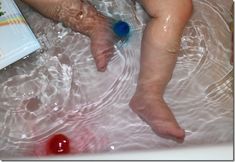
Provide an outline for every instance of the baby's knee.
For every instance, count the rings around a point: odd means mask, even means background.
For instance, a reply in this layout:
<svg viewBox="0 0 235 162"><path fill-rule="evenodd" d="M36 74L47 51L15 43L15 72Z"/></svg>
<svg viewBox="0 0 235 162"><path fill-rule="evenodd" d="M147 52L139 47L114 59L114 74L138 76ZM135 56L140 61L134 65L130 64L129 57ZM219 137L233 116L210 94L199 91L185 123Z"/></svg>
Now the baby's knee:
<svg viewBox="0 0 235 162"><path fill-rule="evenodd" d="M164 20L170 17L171 19L172 20L177 23L184 24L188 21L192 14L193 8L192 0L163 0L165 1L159 0L152 0L153 4L149 3L152 2L148 0L143 0L144 4L145 7L149 15L153 18L160 19Z"/></svg>
<svg viewBox="0 0 235 162"><path fill-rule="evenodd" d="M175 20L181 21L180 22L185 24L188 21L192 14L193 8L192 0L181 0L176 2L182 3L180 4L175 6L175 8L170 11L171 15L175 18ZM165 13L165 17L167 14L168 13Z"/></svg>

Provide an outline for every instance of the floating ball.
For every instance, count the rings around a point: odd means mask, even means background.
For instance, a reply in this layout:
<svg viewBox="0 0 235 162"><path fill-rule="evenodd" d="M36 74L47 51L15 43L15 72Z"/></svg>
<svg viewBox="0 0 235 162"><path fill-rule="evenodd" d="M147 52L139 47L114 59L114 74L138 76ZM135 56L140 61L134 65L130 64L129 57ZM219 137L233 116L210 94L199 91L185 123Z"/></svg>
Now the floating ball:
<svg viewBox="0 0 235 162"><path fill-rule="evenodd" d="M56 135L55 135L49 139L48 143L47 144L47 150L49 154L66 154L70 153L70 143L69 139L64 135L62 134L58 134Z"/></svg>
<svg viewBox="0 0 235 162"><path fill-rule="evenodd" d="M117 22L113 25L113 30L115 34L119 37L124 37L128 36L128 35L130 31L130 26L128 25L129 24L123 21L119 21Z"/></svg>

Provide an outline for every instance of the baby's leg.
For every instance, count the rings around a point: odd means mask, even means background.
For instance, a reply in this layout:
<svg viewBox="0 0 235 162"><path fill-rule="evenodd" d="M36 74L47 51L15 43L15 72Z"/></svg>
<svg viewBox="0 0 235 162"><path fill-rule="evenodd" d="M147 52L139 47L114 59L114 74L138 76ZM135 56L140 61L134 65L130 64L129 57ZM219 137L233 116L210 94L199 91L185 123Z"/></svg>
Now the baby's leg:
<svg viewBox="0 0 235 162"><path fill-rule="evenodd" d="M36 9L45 16L54 20L63 22L65 25L73 29L73 30L89 36L91 40L91 50L96 63L97 69L100 71L105 71L108 62L114 51L114 46L113 48L114 41L114 37L111 26L111 22L94 8L91 4L84 0L23 0L27 3Z"/></svg>
<svg viewBox="0 0 235 162"><path fill-rule="evenodd" d="M141 66L139 78L136 92L130 103L130 107L144 120L149 124L156 133L165 137L175 138L180 140L184 139L185 133L183 129L178 124L168 106L163 99L164 91L167 85L170 80L176 63L182 31L188 19L190 18L192 10L192 0L141 0L142 4L151 17L151 18L145 30L142 42L142 47Z"/></svg>

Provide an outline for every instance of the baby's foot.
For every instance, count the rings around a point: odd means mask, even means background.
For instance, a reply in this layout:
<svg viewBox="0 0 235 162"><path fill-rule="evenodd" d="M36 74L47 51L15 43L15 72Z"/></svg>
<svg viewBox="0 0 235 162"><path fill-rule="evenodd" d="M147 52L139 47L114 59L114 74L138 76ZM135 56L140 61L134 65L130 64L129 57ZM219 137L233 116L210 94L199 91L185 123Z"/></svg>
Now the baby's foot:
<svg viewBox="0 0 235 162"><path fill-rule="evenodd" d="M91 50L96 63L97 69L100 71L105 71L107 66L108 62L113 54L114 50L114 40L116 39L113 34L111 26L111 23L108 22L107 19L103 18L105 19L99 21L101 22L96 22L100 25L97 25L95 31L90 35L91 41Z"/></svg>
<svg viewBox="0 0 235 162"><path fill-rule="evenodd" d="M185 132L184 131L178 124L172 113L162 97L162 96L157 94L150 91L148 91L137 89L136 93L135 94L130 103L130 106L134 112L136 112L142 119L148 123L157 134L166 138L169 138L182 142L185 136Z"/></svg>
<svg viewBox="0 0 235 162"><path fill-rule="evenodd" d="M96 63L97 69L100 71L105 71L107 66L107 64L114 51L114 35L112 31L112 26L110 20L97 11L93 6L86 1L80 0L65 0L67 1L62 1L58 13L58 19L64 23L67 26L71 28L75 31L79 32L86 35L90 37L91 41L91 50Z"/></svg>

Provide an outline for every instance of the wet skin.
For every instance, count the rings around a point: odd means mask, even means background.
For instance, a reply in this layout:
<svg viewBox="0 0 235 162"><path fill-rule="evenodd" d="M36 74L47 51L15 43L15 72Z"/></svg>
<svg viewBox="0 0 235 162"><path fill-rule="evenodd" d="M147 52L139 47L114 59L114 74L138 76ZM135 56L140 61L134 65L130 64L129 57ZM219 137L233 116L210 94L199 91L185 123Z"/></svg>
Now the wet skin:
<svg viewBox="0 0 235 162"><path fill-rule="evenodd" d="M136 92L130 102L130 106L143 120L147 122L158 135L182 141L185 136L185 132L179 125L163 97L165 88L170 80L176 63L180 42L181 35L185 25L190 17L192 12L192 0L142 0L141 2L147 12L151 18L144 32L141 50L141 67ZM91 50L96 63L97 69L100 71L105 71L109 60L113 53L114 36L112 31L111 24L108 19L101 14L90 4L86 1L80 0L25 0L25 2L35 8L45 16L54 20L63 22L67 26L73 29L73 30L89 36L91 40Z"/></svg>
<svg viewBox="0 0 235 162"><path fill-rule="evenodd" d="M181 35L186 24L192 13L192 0L163 0L141 0L142 4L151 17L144 32L141 51L141 61L140 72L136 92L130 103L130 107L143 119L149 124L156 133L162 136L182 141L185 136L185 132L179 125L170 109L164 100L163 96L166 87L171 78L176 62L180 45Z"/></svg>
<svg viewBox="0 0 235 162"><path fill-rule="evenodd" d="M75 31L87 35L91 40L91 50L96 64L97 70L102 72L106 70L107 65L114 51L114 34L112 31L111 23L109 19L108 19L96 10L89 2L81 0L65 0L67 1L61 0L23 0L28 4L37 10L43 15L56 21L62 22L65 26L69 27Z"/></svg>

